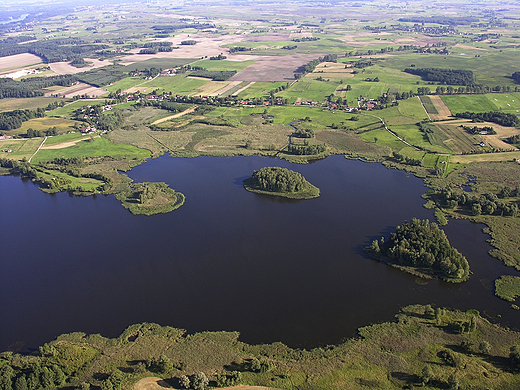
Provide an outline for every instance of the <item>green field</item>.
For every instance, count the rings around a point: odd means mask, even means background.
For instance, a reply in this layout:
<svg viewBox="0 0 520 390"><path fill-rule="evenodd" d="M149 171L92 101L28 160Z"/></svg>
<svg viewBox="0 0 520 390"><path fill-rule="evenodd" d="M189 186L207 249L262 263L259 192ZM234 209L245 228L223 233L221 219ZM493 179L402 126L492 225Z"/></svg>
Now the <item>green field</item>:
<svg viewBox="0 0 520 390"><path fill-rule="evenodd" d="M6 99L0 99L0 112L10 111L20 109L35 109L41 107L45 107L50 104L56 102L67 102L67 99L55 98L39 97L34 98L28 98Z"/></svg>
<svg viewBox="0 0 520 390"><path fill-rule="evenodd" d="M281 86L284 86L288 84L287 82L256 82L251 85L246 89L238 94L238 98L242 99L249 98L266 98L269 96L269 92L272 91ZM281 92L276 94L276 96L282 96Z"/></svg>
<svg viewBox="0 0 520 390"><path fill-rule="evenodd" d="M140 77L128 77L111 84L113 85L108 85L103 88L107 90L110 92L114 92L114 93L118 90L125 91L136 86L145 82L144 78Z"/></svg>
<svg viewBox="0 0 520 390"><path fill-rule="evenodd" d="M206 70L215 71L227 71L236 70L237 72L244 69L249 66L255 63L255 61L240 61L218 60L209 60L205 59L192 63L191 66L196 66L205 68Z"/></svg>
<svg viewBox="0 0 520 390"><path fill-rule="evenodd" d="M520 93L493 93L495 94L472 95L443 95L442 98L445 103L452 112L454 114L464 112L466 111L477 112L500 111L513 114L520 113Z"/></svg>
<svg viewBox="0 0 520 390"><path fill-rule="evenodd" d="M43 141L43 138L31 138L33 139L15 140L6 140L0 142L0 151L1 149L0 155L1 157L10 159L15 160L21 160L25 158L27 160L31 157ZM5 152L8 148L12 150L9 153Z"/></svg>
<svg viewBox="0 0 520 390"><path fill-rule="evenodd" d="M475 57L473 53L470 55L459 55L467 50L458 48L456 53L447 56L431 54L417 54L407 53L387 55L384 65L399 70L403 70L413 64L418 68L443 68L472 70L475 74L476 84L482 84L492 86L498 85L515 86L514 82L510 78L511 74L517 69L517 65L520 58L520 51L515 51L507 50L501 51L497 50L483 51L478 52L479 57ZM419 81L420 77L414 76ZM491 62L494 66L489 66Z"/></svg>
<svg viewBox="0 0 520 390"><path fill-rule="evenodd" d="M41 149L35 156L32 161L35 163L52 160L56 158L65 157L65 158L80 157L94 157L111 156L116 158L133 159L142 159L150 157L150 152L146 150L138 148L134 146L121 144L115 144L104 138L96 138L92 139L88 139L80 142L73 146L61 149Z"/></svg>
<svg viewBox="0 0 520 390"><path fill-rule="evenodd" d="M158 77L153 80L147 81L137 87L144 93L150 93L154 90L169 92L186 95L196 92L198 88L211 81L211 79L196 78L190 77L185 74L179 75Z"/></svg>
<svg viewBox="0 0 520 390"><path fill-rule="evenodd" d="M47 116L60 116L67 117L71 115L74 111L80 108L88 105L93 106L99 105L103 105L105 101L95 100L80 100L67 104L63 107L59 107L54 110L47 112Z"/></svg>
<svg viewBox="0 0 520 390"><path fill-rule="evenodd" d="M294 83L292 87L285 91L279 93L277 96L288 99L290 104L294 103L298 99L306 101L307 100L311 100L317 102L323 102L329 95L333 94L339 83L317 81L309 76L307 76Z"/></svg>

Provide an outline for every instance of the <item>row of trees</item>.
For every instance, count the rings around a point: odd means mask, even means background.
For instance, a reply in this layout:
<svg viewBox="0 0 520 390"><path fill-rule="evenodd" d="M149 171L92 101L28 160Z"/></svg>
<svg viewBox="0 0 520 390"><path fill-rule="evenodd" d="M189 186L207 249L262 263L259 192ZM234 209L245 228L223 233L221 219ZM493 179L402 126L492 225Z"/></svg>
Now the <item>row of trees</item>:
<svg viewBox="0 0 520 390"><path fill-rule="evenodd" d="M337 54L328 54L323 57L320 57L316 59L312 60L298 69L294 74L295 78L298 79L305 75L307 73L312 73L319 64L323 62L337 62Z"/></svg>
<svg viewBox="0 0 520 390"><path fill-rule="evenodd" d="M511 127L520 127L520 119L516 115L507 113L492 111L493 112L476 113L465 111L467 112L459 113L455 114L455 116L460 118L471 119L474 121L481 121L492 122L502 126Z"/></svg>
<svg viewBox="0 0 520 390"><path fill-rule="evenodd" d="M368 253L375 257L384 257L399 265L430 269L440 273L444 277L452 279L466 279L469 275L469 265L465 257L459 252L451 246L444 232L439 228L437 224L432 223L428 220L420 220L415 218L410 221L396 227L395 232L391 233L387 242L383 237L381 240L374 240L372 244L365 249Z"/></svg>

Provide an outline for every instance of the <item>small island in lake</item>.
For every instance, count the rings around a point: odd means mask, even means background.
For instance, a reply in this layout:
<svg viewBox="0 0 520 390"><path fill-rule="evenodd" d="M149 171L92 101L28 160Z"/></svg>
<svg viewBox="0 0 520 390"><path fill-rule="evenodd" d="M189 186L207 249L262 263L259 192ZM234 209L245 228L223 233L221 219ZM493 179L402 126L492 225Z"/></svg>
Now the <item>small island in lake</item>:
<svg viewBox="0 0 520 390"><path fill-rule="evenodd" d="M172 189L165 183L156 183L144 182L131 185L128 190L116 194L116 198L122 202L123 207L127 208L133 215L153 215L161 213L167 213L176 209L183 205L186 197L181 193L177 192Z"/></svg>
<svg viewBox="0 0 520 390"><path fill-rule="evenodd" d="M381 260L399 269L417 276L425 278L437 277L447 281L456 283L466 281L469 277L469 264L465 257L453 247L450 244L444 232L436 224L426 220L414 219L410 222L406 222L396 228L395 232L390 234L389 240L374 240L371 245L363 249L374 259Z"/></svg>
<svg viewBox="0 0 520 390"><path fill-rule="evenodd" d="M253 172L253 176L243 181L246 190L257 193L280 196L293 199L309 199L318 197L320 194L320 190L307 181L301 174L285 168L275 167L265 167Z"/></svg>

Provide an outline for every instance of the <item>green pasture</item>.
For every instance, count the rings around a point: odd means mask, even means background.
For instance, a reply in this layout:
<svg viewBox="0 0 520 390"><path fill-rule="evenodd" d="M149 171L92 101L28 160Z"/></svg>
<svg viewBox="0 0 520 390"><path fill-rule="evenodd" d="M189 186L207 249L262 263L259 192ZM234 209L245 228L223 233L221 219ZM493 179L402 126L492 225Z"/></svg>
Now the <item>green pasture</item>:
<svg viewBox="0 0 520 390"><path fill-rule="evenodd" d="M90 105L90 106L103 105L106 103L100 100L77 100L77 101L67 104L63 107L59 107L51 111L47 112L46 116L50 117L61 116L61 117L70 115L76 110L82 107Z"/></svg>
<svg viewBox="0 0 520 390"><path fill-rule="evenodd" d="M339 84L336 82L331 82L317 81L309 77L304 77L293 84L293 86L287 90L279 93L278 96L288 99L291 104L295 102L299 98L303 100L311 100L317 102L324 101L329 95L333 94Z"/></svg>
<svg viewBox="0 0 520 390"><path fill-rule="evenodd" d="M42 142L44 138L30 138L32 139L16 140L10 140L0 141L0 157L7 158L13 160L21 160L25 158L27 160L31 157L38 148ZM10 153L4 152L9 149L11 149Z"/></svg>
<svg viewBox="0 0 520 390"><path fill-rule="evenodd" d="M467 111L477 112L500 111L508 113L517 114L520 110L520 93L492 93L494 94L472 95L443 95L442 98L445 103L452 112L454 114Z"/></svg>
<svg viewBox="0 0 520 390"><path fill-rule="evenodd" d="M46 141L44 145L47 146L51 146L56 145L67 142L75 141L81 139L85 139L86 136L79 132L71 132L71 133L59 135L57 136L49 136Z"/></svg>
<svg viewBox="0 0 520 390"><path fill-rule="evenodd" d="M150 157L150 152L146 150L130 145L112 143L105 138L91 138L82 141L73 146L61 149L41 149L35 156L32 161L35 163L52 160L56 158L65 157L65 158L80 157L95 157L110 156L115 158L136 159L142 159Z"/></svg>
<svg viewBox="0 0 520 390"><path fill-rule="evenodd" d="M34 130L46 131L50 128L56 127L58 133L65 133L71 131L75 126L78 122L71 120L63 118L49 117L44 117L40 118L34 118L22 123L22 125L20 128L10 131L11 134L26 134L28 129L31 128Z"/></svg>
<svg viewBox="0 0 520 390"><path fill-rule="evenodd" d="M108 85L103 88L107 90L107 91L115 93L118 90L125 91L138 85L146 81L141 77L128 77L111 84L113 85Z"/></svg>
<svg viewBox="0 0 520 390"><path fill-rule="evenodd" d="M255 63L257 61L240 61L218 60L210 60L204 59L206 60L201 60L191 64L191 66L195 66L202 67L210 71L229 71L236 70L237 72L244 69L249 66Z"/></svg>
<svg viewBox="0 0 520 390"><path fill-rule="evenodd" d="M161 91L167 91L184 95L196 93L198 88L212 80L210 79L194 78L188 77L185 73L180 75L158 77L139 86L145 88L143 93L149 93L154 90L157 89Z"/></svg>
<svg viewBox="0 0 520 390"><path fill-rule="evenodd" d="M518 64L520 60L520 51L508 50L501 51L494 49L490 49L487 51L478 51L479 57L475 57L473 53L466 55L460 55L461 52L467 51L456 47L456 53L449 55L406 53L392 54L387 56L383 66L403 70L413 64L418 68L430 68L459 69L470 70L474 72L476 84L481 84L490 86L503 85L516 86L511 78L511 74L518 68ZM415 76L419 80L419 76Z"/></svg>
<svg viewBox="0 0 520 390"><path fill-rule="evenodd" d="M0 112L11 111L19 109L31 109L33 110L40 107L45 107L51 103L63 101L67 101L66 99L58 98L37 97L35 98L24 98L4 99L0 99Z"/></svg>
<svg viewBox="0 0 520 390"><path fill-rule="evenodd" d="M389 147L394 151L399 151L404 148L408 146L398 139L383 128L373 130L367 131L360 134L359 133L359 137L366 142L375 142L377 145Z"/></svg>
<svg viewBox="0 0 520 390"><path fill-rule="evenodd" d="M63 179L71 182L67 186L74 188L81 187L83 191L90 191L95 192L99 187L104 185L103 181L91 178L81 177L77 177L73 176L57 171L38 171L38 177L51 181L55 178Z"/></svg>
<svg viewBox="0 0 520 390"><path fill-rule="evenodd" d="M251 85L246 89L237 95L240 99L251 98L255 98L268 97L270 91L274 90L279 87L288 84L287 82L256 82ZM281 96L282 92L276 94L276 96Z"/></svg>

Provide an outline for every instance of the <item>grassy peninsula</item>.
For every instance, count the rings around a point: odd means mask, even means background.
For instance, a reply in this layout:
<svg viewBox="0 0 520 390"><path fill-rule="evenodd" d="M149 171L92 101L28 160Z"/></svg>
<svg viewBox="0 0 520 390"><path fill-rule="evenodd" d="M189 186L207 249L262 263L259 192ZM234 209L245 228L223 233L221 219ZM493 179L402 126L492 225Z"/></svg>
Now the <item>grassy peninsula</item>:
<svg viewBox="0 0 520 390"><path fill-rule="evenodd" d="M519 334L490 323L473 310L463 312L425 305L412 305L402 309L394 321L363 327L358 330L359 336L336 345L308 350L293 349L281 343L252 345L239 341L239 332L207 332L188 334L181 329L149 323L132 325L116 338L106 338L98 334L90 335L79 332L62 335L55 340L45 344L29 356L6 351L0 355L0 378L3 389L22 389L33 390L38 388L119 390L124 389L158 389L170 386L176 389L188 388L199 389L238 385L254 385L282 389L400 389L421 386L438 389L490 388L497 389L511 389L520 387L519 367L520 357L518 350Z"/></svg>
<svg viewBox="0 0 520 390"><path fill-rule="evenodd" d="M318 197L320 193L319 189L310 183L299 173L285 168L275 167L265 167L259 170L254 171L252 177L244 180L244 186L247 191L258 193L279 196L294 199L310 199Z"/></svg>
<svg viewBox="0 0 520 390"><path fill-rule="evenodd" d="M426 220L413 219L397 227L395 232L390 234L388 241L383 238L374 241L364 250L375 259L382 260L406 272L426 278L437 277L450 282L458 283L467 280L469 276L469 264L463 255L451 246L445 234L436 224Z"/></svg>

